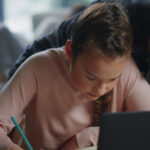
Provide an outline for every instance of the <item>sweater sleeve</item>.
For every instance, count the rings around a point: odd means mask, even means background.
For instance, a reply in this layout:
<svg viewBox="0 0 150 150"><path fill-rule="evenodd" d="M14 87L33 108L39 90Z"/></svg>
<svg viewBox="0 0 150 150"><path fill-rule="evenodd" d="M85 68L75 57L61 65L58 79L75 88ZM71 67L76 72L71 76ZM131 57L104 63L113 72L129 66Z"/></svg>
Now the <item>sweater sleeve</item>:
<svg viewBox="0 0 150 150"><path fill-rule="evenodd" d="M2 90L0 94L0 149L2 150L6 150L10 148L10 147L14 145L14 143L9 139L8 135L14 126L14 125L9 117L14 116L19 124L23 117L24 116L25 110L30 103L33 99L35 95L36 91L36 76L34 72L34 67L33 58L30 58L22 65L14 75L8 82L4 88Z"/></svg>
<svg viewBox="0 0 150 150"><path fill-rule="evenodd" d="M74 136L62 147L61 146L61 150L66 150L77 149L81 149L86 148L92 146L97 146L98 142L99 132L99 127L90 127L86 128L81 131Z"/></svg>
<svg viewBox="0 0 150 150"><path fill-rule="evenodd" d="M77 134L76 133L76 138L79 149L85 148L91 146L96 146L98 142L99 133L100 131L99 132L99 127L89 127L83 130Z"/></svg>
<svg viewBox="0 0 150 150"><path fill-rule="evenodd" d="M126 73L123 78L124 78L123 81L125 85L124 87L125 99L125 111L150 111L150 86L146 80L144 78L133 61L132 61L128 63L126 70L127 70Z"/></svg>

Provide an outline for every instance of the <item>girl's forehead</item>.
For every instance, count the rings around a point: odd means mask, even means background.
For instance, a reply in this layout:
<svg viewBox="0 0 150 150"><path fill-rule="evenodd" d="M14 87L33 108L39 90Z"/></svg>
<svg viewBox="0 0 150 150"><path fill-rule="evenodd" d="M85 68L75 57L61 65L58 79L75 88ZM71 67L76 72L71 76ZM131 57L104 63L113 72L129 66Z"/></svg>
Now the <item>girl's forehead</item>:
<svg viewBox="0 0 150 150"><path fill-rule="evenodd" d="M108 61L112 61L112 58L108 56L106 56L104 55L103 50L95 46L90 46L92 47L87 47L83 52L81 55L83 56L81 57L84 57L86 59L92 59L90 58L94 59L98 59L99 57L100 60L104 59L102 60Z"/></svg>
<svg viewBox="0 0 150 150"><path fill-rule="evenodd" d="M130 55L131 54L125 54L121 56L120 56L119 52L118 55L116 52L112 52L110 49L110 53L108 50L104 49L103 49L99 46L95 45L91 45L91 44L87 46L86 45L82 53L81 54L82 56L86 58L91 57L93 57L93 59L96 58L100 58L108 62L111 62L117 60L121 58L123 58L127 59Z"/></svg>

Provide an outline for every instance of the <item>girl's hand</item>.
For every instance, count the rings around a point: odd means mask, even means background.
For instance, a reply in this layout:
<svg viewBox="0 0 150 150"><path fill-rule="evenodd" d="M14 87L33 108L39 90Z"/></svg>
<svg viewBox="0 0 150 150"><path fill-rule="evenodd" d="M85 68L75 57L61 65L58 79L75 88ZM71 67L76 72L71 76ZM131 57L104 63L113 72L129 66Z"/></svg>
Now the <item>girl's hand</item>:
<svg viewBox="0 0 150 150"><path fill-rule="evenodd" d="M14 146L9 149L10 150L24 150L22 148L17 145Z"/></svg>
<svg viewBox="0 0 150 150"><path fill-rule="evenodd" d="M74 136L66 143L67 144L63 146L61 150L79 150L79 148L77 144L76 137Z"/></svg>

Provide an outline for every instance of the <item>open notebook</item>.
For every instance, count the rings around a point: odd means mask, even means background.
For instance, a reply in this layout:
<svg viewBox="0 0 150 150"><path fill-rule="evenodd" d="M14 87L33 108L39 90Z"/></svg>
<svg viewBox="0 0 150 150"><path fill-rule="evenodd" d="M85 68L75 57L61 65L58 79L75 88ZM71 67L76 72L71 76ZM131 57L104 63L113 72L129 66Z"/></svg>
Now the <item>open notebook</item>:
<svg viewBox="0 0 150 150"><path fill-rule="evenodd" d="M82 150L86 150L133 150L150 150L150 112L123 112L119 113L107 113L103 114L100 120L100 133L98 147L94 146L95 147L89 147Z"/></svg>

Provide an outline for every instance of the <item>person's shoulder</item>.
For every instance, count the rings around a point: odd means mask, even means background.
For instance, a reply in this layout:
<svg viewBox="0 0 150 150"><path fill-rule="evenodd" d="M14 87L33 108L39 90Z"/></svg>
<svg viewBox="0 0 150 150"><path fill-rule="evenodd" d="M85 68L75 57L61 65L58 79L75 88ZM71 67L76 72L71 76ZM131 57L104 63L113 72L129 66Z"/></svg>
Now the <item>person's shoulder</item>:
<svg viewBox="0 0 150 150"><path fill-rule="evenodd" d="M17 72L20 74L24 74L28 73L29 74L33 74L35 78L42 82L42 80L51 81L59 75L59 72L61 67L61 63L59 63L59 67L58 68L57 61L59 61L59 53L61 53L62 49L50 49L34 54L27 59L18 69Z"/></svg>
<svg viewBox="0 0 150 150"><path fill-rule="evenodd" d="M29 57L27 61L31 63L38 64L40 65L41 63L41 65L47 63L51 64L52 63L58 59L59 53L60 53L64 50L61 48L51 48L53 49L49 49L39 52L38 52Z"/></svg>
<svg viewBox="0 0 150 150"><path fill-rule="evenodd" d="M142 79L142 76L140 72L133 59L131 58L129 58L126 63L125 65L121 76L117 83L116 87L119 92L119 95L122 95L125 99L127 96L127 94L128 96L130 92L131 93L134 88L134 87L136 84L140 79L141 77Z"/></svg>
<svg viewBox="0 0 150 150"><path fill-rule="evenodd" d="M36 72L39 72L40 71L44 73L45 71L45 74L51 72L56 73L57 75L57 73L60 69L61 67L62 69L62 60L63 58L61 57L63 52L63 48L58 48L54 49L54 48L52 49L48 49L44 51L40 52L37 53L31 56L25 63L27 66Z"/></svg>
<svg viewBox="0 0 150 150"><path fill-rule="evenodd" d="M123 70L122 74L122 78L126 78L125 79L133 77L134 78L137 76L141 75L141 74L134 60L132 60L134 59L130 57L129 59L128 57L128 59Z"/></svg>
<svg viewBox="0 0 150 150"><path fill-rule="evenodd" d="M126 63L126 64L122 73L122 75L119 81L119 86L123 87L121 88L125 90L123 91L127 93L125 95L133 89L136 84L136 82L137 82L143 78L144 78L138 68L136 64L132 58L129 58Z"/></svg>

